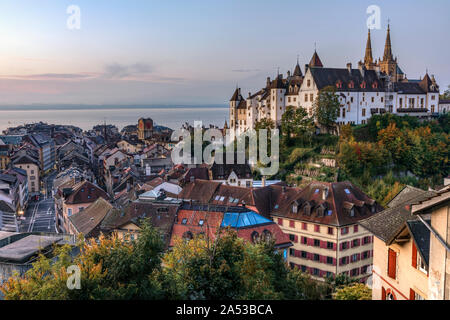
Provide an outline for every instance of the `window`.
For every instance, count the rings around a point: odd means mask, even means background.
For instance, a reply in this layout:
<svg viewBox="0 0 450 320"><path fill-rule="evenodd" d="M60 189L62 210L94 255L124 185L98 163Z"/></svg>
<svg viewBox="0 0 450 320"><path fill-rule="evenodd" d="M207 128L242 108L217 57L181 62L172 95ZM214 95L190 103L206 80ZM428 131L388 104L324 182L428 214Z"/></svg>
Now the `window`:
<svg viewBox="0 0 450 320"><path fill-rule="evenodd" d="M319 261L320 260L320 256L318 254L314 254L313 256L313 260L315 261Z"/></svg>
<svg viewBox="0 0 450 320"><path fill-rule="evenodd" d="M349 227L345 227L341 229L341 235L344 235L349 233Z"/></svg>
<svg viewBox="0 0 450 320"><path fill-rule="evenodd" d="M316 239L314 239L314 246L319 247L320 247L320 240Z"/></svg>
<svg viewBox="0 0 450 320"><path fill-rule="evenodd" d="M290 228L295 228L295 221L291 220L290 219L289 224Z"/></svg>
<svg viewBox="0 0 450 320"><path fill-rule="evenodd" d="M315 232L320 232L320 225L315 225L314 228Z"/></svg>
<svg viewBox="0 0 450 320"><path fill-rule="evenodd" d="M304 100L306 101L304 102L308 102L308 94L305 94Z"/></svg>
<svg viewBox="0 0 450 320"><path fill-rule="evenodd" d="M314 268L313 271L313 275L318 276L320 272L320 270L316 268Z"/></svg>
<svg viewBox="0 0 450 320"><path fill-rule="evenodd" d="M307 230L307 223L302 223L302 230Z"/></svg>
<svg viewBox="0 0 450 320"><path fill-rule="evenodd" d="M326 263L332 265L333 265L333 258L331 257L326 257Z"/></svg>
<svg viewBox="0 0 450 320"><path fill-rule="evenodd" d="M279 218L278 219L278 224L281 226L283 226L283 219Z"/></svg>
<svg viewBox="0 0 450 320"><path fill-rule="evenodd" d="M203 219L199 220L199 224L198 222L199 226L203 226L204 222L204 220Z"/></svg>
<svg viewBox="0 0 450 320"><path fill-rule="evenodd" d="M291 248L289 250L289 255L291 256L295 256L295 250Z"/></svg>
<svg viewBox="0 0 450 320"><path fill-rule="evenodd" d="M365 117L366 115L366 110L364 107L362 110L362 116Z"/></svg>
<svg viewBox="0 0 450 320"><path fill-rule="evenodd" d="M391 249L389 249L388 252L388 276L391 278L396 279L396 275L397 263L396 261L397 255L395 251Z"/></svg>
<svg viewBox="0 0 450 320"><path fill-rule="evenodd" d="M363 260L369 258L369 251L364 251L362 254L361 259Z"/></svg>
<svg viewBox="0 0 450 320"><path fill-rule="evenodd" d="M358 261L358 254L353 254L351 257L351 262L355 262Z"/></svg>
<svg viewBox="0 0 450 320"><path fill-rule="evenodd" d="M352 242L352 247L356 247L359 246L359 239L354 239Z"/></svg>
<svg viewBox="0 0 450 320"><path fill-rule="evenodd" d="M349 245L348 246L348 242L342 242L341 245L341 250L345 250L348 249Z"/></svg>
<svg viewBox="0 0 450 320"><path fill-rule="evenodd" d="M331 249L331 251L334 247L334 244L331 242L327 242L327 249Z"/></svg>
<svg viewBox="0 0 450 320"><path fill-rule="evenodd" d="M307 82L307 86L310 87L311 83L311 82L308 78Z"/></svg>
<svg viewBox="0 0 450 320"><path fill-rule="evenodd" d="M295 235L291 234L289 234L289 237L290 241L295 242Z"/></svg>
<svg viewBox="0 0 450 320"><path fill-rule="evenodd" d="M183 218L181 223L183 224L187 224L187 218Z"/></svg>
<svg viewBox="0 0 450 320"><path fill-rule="evenodd" d="M314 95L312 94L310 94L310 100L312 103L314 99Z"/></svg>
<svg viewBox="0 0 450 320"><path fill-rule="evenodd" d="M301 258L305 258L306 260L307 256L307 252L305 251L301 251Z"/></svg>
<svg viewBox="0 0 450 320"><path fill-rule="evenodd" d="M354 228L354 233L357 233L358 231L358 225L355 225Z"/></svg>
<svg viewBox="0 0 450 320"><path fill-rule="evenodd" d="M361 267L361 274L366 274L368 270L368 266L365 266Z"/></svg>
<svg viewBox="0 0 450 320"><path fill-rule="evenodd" d="M68 216L70 217L72 214L72 210L70 207L68 210Z"/></svg>
<svg viewBox="0 0 450 320"><path fill-rule="evenodd" d="M332 227L328 227L328 233L329 235L333 235L334 233L334 229Z"/></svg>
<svg viewBox="0 0 450 320"><path fill-rule="evenodd" d="M308 242L306 237L302 237L302 241L301 239L302 244L307 245Z"/></svg>

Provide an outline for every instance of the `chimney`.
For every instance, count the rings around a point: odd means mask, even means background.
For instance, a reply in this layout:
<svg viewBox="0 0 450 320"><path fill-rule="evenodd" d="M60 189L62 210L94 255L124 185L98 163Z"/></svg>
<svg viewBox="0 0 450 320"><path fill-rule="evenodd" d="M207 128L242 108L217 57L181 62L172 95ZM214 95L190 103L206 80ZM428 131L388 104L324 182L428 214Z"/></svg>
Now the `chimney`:
<svg viewBox="0 0 450 320"><path fill-rule="evenodd" d="M267 77L266 85L269 87L270 85L270 77Z"/></svg>
<svg viewBox="0 0 450 320"><path fill-rule="evenodd" d="M323 190L322 197L323 201L324 199L325 201L328 196L329 189L328 188L324 188Z"/></svg>
<svg viewBox="0 0 450 320"><path fill-rule="evenodd" d="M287 77L290 77L291 75L289 69L287 72Z"/></svg>
<svg viewBox="0 0 450 320"><path fill-rule="evenodd" d="M352 66L352 64L351 63L347 63L347 68L349 72L349 74L351 74Z"/></svg>
<svg viewBox="0 0 450 320"><path fill-rule="evenodd" d="M360 61L358 64L358 68L360 72L362 77L364 77L365 73L365 68L364 64Z"/></svg>
<svg viewBox="0 0 450 320"><path fill-rule="evenodd" d="M265 187L266 183L266 180L265 176L262 176L262 187Z"/></svg>

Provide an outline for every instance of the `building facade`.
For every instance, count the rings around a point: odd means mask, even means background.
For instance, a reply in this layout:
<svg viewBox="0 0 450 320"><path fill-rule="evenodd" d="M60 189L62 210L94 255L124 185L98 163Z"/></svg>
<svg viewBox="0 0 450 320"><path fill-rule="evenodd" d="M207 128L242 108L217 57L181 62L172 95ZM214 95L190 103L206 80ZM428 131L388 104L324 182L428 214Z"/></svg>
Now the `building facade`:
<svg viewBox="0 0 450 320"><path fill-rule="evenodd" d="M370 30L368 36L364 60L358 63L357 68L353 68L351 63L347 64L345 68L325 68L316 51L304 70L303 74L298 61L292 74L288 71L286 77L279 73L274 80L267 78L265 87L253 94L249 93L247 98L243 98L240 87L236 89L230 101L229 115L230 119L230 129L237 136L249 129L253 129L256 122L262 119L271 119L276 125L280 125L282 115L288 106L292 106L296 108L303 107L311 117L314 112L314 104L319 93L325 87L334 87L341 103L339 115L336 121L339 124L365 124L372 115L377 114L390 113L428 118L437 115L439 111L439 88L434 77L427 74L421 79L415 80L408 79L399 66L397 60L393 55L390 34L390 27L388 27L383 59L373 60Z"/></svg>
<svg viewBox="0 0 450 320"><path fill-rule="evenodd" d="M382 208L349 182L330 183L318 182L313 182L303 189L291 188L286 188L280 196L282 197L271 213L272 219L279 224L283 232L288 234L294 245L289 251L288 261L292 267L296 267L305 272L310 273L313 278L324 281L326 277L334 277L341 274L367 282L371 275L371 271L373 251L372 243L373 235L364 228L358 225L358 221L366 217L376 215Z"/></svg>

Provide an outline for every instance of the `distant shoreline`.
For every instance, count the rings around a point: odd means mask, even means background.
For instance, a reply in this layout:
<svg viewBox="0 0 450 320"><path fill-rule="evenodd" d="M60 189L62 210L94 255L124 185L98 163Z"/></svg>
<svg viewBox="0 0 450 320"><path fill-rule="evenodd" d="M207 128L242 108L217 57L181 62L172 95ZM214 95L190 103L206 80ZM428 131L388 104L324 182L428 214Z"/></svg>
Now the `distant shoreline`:
<svg viewBox="0 0 450 320"><path fill-rule="evenodd" d="M201 109L204 108L228 108L228 105L216 105L213 104L209 105L13 105L6 105L0 106L0 111L27 111L34 110L32 111L45 110L91 110L95 109L99 110L116 109L172 109L195 108Z"/></svg>

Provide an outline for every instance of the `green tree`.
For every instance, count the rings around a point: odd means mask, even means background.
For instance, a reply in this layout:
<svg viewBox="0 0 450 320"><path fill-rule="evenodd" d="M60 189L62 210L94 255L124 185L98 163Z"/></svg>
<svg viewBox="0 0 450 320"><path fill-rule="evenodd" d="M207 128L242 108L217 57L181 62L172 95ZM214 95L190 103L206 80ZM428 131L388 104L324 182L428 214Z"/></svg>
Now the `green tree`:
<svg viewBox="0 0 450 320"><path fill-rule="evenodd" d="M7 300L33 299L45 300L124 299L155 299L161 297L159 287L153 279L152 275L154 271L160 268L163 245L160 233L145 222L142 231L138 239L132 242L124 242L115 237L108 237L100 236L99 241L91 240L81 241L79 245L80 254L73 258L70 254L73 248L67 246L56 248L55 259L41 255L31 268L21 278L17 275L9 279L0 289ZM68 277L67 268L72 265L78 266L81 272L80 276L81 290L69 290L66 284Z"/></svg>
<svg viewBox="0 0 450 320"><path fill-rule="evenodd" d="M334 296L335 301L336 300L372 300L372 290L365 285L361 283L356 283L349 286L347 286L343 287L337 290Z"/></svg>
<svg viewBox="0 0 450 320"><path fill-rule="evenodd" d="M292 106L288 106L285 112L282 117L281 122L281 130L283 135L283 139L286 145L290 145L292 142L292 136L298 137L303 141L309 141L311 144L311 138L313 134L314 130L314 124L313 120L309 117L306 110L302 107L296 108Z"/></svg>
<svg viewBox="0 0 450 320"><path fill-rule="evenodd" d="M226 299L309 299L321 297L321 286L313 285L311 279L295 270L290 270L282 256L274 247L273 241L251 244L237 237L236 231L231 230L223 230L218 233L215 242L198 235L191 241L178 240L172 251L166 254L163 260L164 267L159 277L161 287L166 289L166 299L215 299L219 300Z"/></svg>
<svg viewBox="0 0 450 320"><path fill-rule="evenodd" d="M450 85L446 88L448 89L444 91L442 95L440 95L440 99L445 100L449 100L450 98Z"/></svg>
<svg viewBox="0 0 450 320"><path fill-rule="evenodd" d="M339 115L340 109L340 103L338 97L336 93L336 89L332 86L327 86L319 91L319 93L313 105L315 118L319 124L326 128L327 132L334 132L336 124L336 120Z"/></svg>

